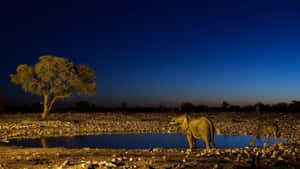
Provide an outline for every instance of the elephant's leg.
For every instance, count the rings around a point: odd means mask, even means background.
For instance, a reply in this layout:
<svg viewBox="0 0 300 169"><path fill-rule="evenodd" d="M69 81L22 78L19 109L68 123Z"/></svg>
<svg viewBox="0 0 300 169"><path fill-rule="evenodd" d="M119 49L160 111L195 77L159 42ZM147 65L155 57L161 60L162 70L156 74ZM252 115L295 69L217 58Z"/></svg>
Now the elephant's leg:
<svg viewBox="0 0 300 169"><path fill-rule="evenodd" d="M254 135L249 145L250 147L253 146L257 137L258 136Z"/></svg>
<svg viewBox="0 0 300 169"><path fill-rule="evenodd" d="M279 143L280 141L278 139L276 131L275 130L273 134L275 138L275 144Z"/></svg>
<svg viewBox="0 0 300 169"><path fill-rule="evenodd" d="M195 148L196 146L196 140L193 136L192 138L192 142L193 146L191 147Z"/></svg>
<svg viewBox="0 0 300 169"><path fill-rule="evenodd" d="M214 140L214 138L211 139L211 144L212 148L216 148Z"/></svg>
<svg viewBox="0 0 300 169"><path fill-rule="evenodd" d="M270 135L265 136L267 137L267 140L266 145L269 146L269 143Z"/></svg>
<svg viewBox="0 0 300 169"><path fill-rule="evenodd" d="M193 142L194 138L190 135L187 135L187 139L190 147L192 150L193 146Z"/></svg>
<svg viewBox="0 0 300 169"><path fill-rule="evenodd" d="M206 149L210 149L210 147L209 138L203 138L203 139L206 144Z"/></svg>

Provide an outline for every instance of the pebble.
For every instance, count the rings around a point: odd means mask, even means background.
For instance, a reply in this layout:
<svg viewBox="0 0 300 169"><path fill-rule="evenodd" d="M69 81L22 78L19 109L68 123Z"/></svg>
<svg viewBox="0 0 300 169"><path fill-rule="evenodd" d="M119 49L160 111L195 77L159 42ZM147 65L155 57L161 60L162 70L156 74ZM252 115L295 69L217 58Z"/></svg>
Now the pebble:
<svg viewBox="0 0 300 169"><path fill-rule="evenodd" d="M239 162L241 158L241 154L238 154L236 160L237 161Z"/></svg>
<svg viewBox="0 0 300 169"><path fill-rule="evenodd" d="M215 164L213 168L214 169L218 169L219 165L217 164Z"/></svg>
<svg viewBox="0 0 300 169"><path fill-rule="evenodd" d="M113 163L105 161L102 161L98 162L99 167L100 166L111 167L113 168L117 167L117 165Z"/></svg>
<svg viewBox="0 0 300 169"><path fill-rule="evenodd" d="M61 169L65 167L67 165L68 161L69 160L65 160L62 164L63 165L61 165L56 169Z"/></svg>
<svg viewBox="0 0 300 169"><path fill-rule="evenodd" d="M152 149L152 151L153 153L158 152L160 152L160 148L156 148Z"/></svg>
<svg viewBox="0 0 300 169"><path fill-rule="evenodd" d="M280 161L285 160L280 156L279 155L277 159Z"/></svg>
<svg viewBox="0 0 300 169"><path fill-rule="evenodd" d="M187 149L185 153L187 154L191 154L192 153L192 149Z"/></svg>
<svg viewBox="0 0 300 169"><path fill-rule="evenodd" d="M270 158L276 158L278 153L277 151L274 151L271 156Z"/></svg>
<svg viewBox="0 0 300 169"><path fill-rule="evenodd" d="M224 157L224 160L232 161L231 160L229 157Z"/></svg>

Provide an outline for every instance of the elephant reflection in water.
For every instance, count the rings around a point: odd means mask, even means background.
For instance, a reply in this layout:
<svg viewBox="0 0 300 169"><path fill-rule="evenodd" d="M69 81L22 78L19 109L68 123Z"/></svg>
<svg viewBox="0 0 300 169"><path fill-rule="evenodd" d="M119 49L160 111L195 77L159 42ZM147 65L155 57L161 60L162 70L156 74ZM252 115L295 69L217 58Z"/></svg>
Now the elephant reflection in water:
<svg viewBox="0 0 300 169"><path fill-rule="evenodd" d="M47 141L45 137L41 137L40 140L43 147L44 148L49 148L48 142Z"/></svg>

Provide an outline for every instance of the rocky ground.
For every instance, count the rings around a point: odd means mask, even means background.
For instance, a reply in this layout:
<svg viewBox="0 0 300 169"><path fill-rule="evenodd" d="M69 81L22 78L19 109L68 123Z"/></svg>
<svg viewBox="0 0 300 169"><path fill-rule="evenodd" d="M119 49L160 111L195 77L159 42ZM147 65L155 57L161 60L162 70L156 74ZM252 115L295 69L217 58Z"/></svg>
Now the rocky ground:
<svg viewBox="0 0 300 169"><path fill-rule="evenodd" d="M259 114L239 113L212 113L206 114L192 114L193 117L200 116L205 116L211 119L221 134L232 135L247 135L252 134L255 130L257 125L261 123L270 123L277 120L279 127L279 132L282 138L290 138L290 143L267 148L219 149L209 151L202 149L196 149L191 151L188 149L167 149L159 148L139 150L99 149L91 149L39 148L22 148L1 146L0 155L0 163L2 168L247 168L251 167L270 168L300 168L300 113L289 114L285 113L263 113ZM79 113L53 113L45 120L40 120L39 114L0 114L0 138L4 141L14 138L27 138L57 136L83 135L111 133L175 133L175 127L168 125L170 118L177 115L173 113L140 113L127 115L120 113L91 113L87 114Z"/></svg>

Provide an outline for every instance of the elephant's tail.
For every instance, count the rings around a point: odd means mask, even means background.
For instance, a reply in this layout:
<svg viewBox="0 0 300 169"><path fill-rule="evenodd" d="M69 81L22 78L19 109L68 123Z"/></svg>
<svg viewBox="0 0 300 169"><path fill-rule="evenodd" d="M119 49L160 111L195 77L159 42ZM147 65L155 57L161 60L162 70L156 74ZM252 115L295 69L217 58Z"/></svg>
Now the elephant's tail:
<svg viewBox="0 0 300 169"><path fill-rule="evenodd" d="M210 136L211 134L210 139L212 141L214 141L214 138L215 128L211 120L209 120L210 128Z"/></svg>

